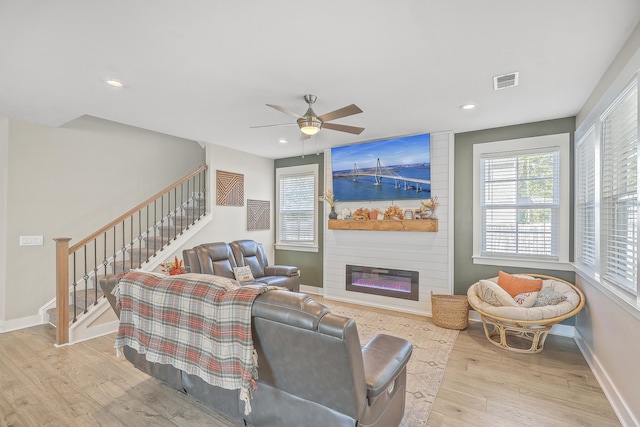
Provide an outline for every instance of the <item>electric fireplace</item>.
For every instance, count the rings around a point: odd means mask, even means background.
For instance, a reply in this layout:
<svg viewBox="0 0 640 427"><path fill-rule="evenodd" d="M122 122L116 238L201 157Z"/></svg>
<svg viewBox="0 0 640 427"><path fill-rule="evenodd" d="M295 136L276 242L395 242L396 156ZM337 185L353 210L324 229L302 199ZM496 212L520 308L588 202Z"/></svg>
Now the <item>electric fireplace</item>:
<svg viewBox="0 0 640 427"><path fill-rule="evenodd" d="M418 301L419 297L419 273L415 271L392 269L362 266L346 265L346 290L349 291L359 292Z"/></svg>

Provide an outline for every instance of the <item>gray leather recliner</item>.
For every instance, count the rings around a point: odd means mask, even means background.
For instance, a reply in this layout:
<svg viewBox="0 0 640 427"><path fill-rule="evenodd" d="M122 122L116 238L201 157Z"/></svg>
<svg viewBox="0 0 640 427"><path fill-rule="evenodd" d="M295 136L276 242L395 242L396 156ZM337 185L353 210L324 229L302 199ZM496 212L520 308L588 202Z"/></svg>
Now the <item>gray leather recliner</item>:
<svg viewBox="0 0 640 427"><path fill-rule="evenodd" d="M361 347L355 320L330 313L329 309L306 295L287 291L271 291L257 297L252 307L252 322L253 340L258 356L258 387L251 398L251 413L244 416L244 404L239 398L239 391L222 389L208 384L198 377L179 370L172 366L148 362L144 356L125 346L124 356L139 369L223 413L252 427L323 427L358 426L397 427L404 416L406 389L406 367L412 352L412 344L404 339L383 334L376 335L368 343ZM109 296L118 279L114 276L100 281L105 294Z"/></svg>
<svg viewBox="0 0 640 427"><path fill-rule="evenodd" d="M261 284L285 287L294 292L298 292L300 283L298 268L293 266L269 265L262 245L252 240L240 240L229 243L219 242L202 244L191 249L183 250L184 263L188 270L193 273L213 274L234 279L234 267L250 266L254 281L241 282L243 285L250 284Z"/></svg>

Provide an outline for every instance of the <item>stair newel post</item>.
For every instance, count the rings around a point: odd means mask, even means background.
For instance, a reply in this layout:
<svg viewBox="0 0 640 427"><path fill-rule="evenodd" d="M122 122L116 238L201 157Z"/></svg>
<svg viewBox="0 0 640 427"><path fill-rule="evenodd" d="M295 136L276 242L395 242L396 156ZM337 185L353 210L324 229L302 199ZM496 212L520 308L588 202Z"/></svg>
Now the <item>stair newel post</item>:
<svg viewBox="0 0 640 427"><path fill-rule="evenodd" d="M54 238L56 245L56 302L57 314L56 337L56 344L61 345L68 344L69 340L69 242L72 238Z"/></svg>

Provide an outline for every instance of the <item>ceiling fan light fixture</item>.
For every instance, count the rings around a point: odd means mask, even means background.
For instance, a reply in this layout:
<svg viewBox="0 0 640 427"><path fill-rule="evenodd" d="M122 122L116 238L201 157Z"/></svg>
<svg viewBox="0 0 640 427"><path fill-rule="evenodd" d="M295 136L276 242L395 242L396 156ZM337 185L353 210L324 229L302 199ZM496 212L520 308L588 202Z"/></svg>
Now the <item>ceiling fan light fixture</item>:
<svg viewBox="0 0 640 427"><path fill-rule="evenodd" d="M321 130L322 122L315 117L310 117L306 117L298 118L297 122L301 131L305 134L310 136L316 134Z"/></svg>

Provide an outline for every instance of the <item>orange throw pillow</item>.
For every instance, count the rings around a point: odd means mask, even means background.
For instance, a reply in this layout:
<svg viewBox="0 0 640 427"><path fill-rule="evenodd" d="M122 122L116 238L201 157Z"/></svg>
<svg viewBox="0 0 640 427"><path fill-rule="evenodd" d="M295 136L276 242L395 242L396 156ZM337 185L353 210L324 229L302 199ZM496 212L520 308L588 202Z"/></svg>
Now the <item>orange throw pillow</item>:
<svg viewBox="0 0 640 427"><path fill-rule="evenodd" d="M518 277L499 270L498 285L511 295L512 299L520 293L531 292L539 292L542 287L542 279L533 279Z"/></svg>

